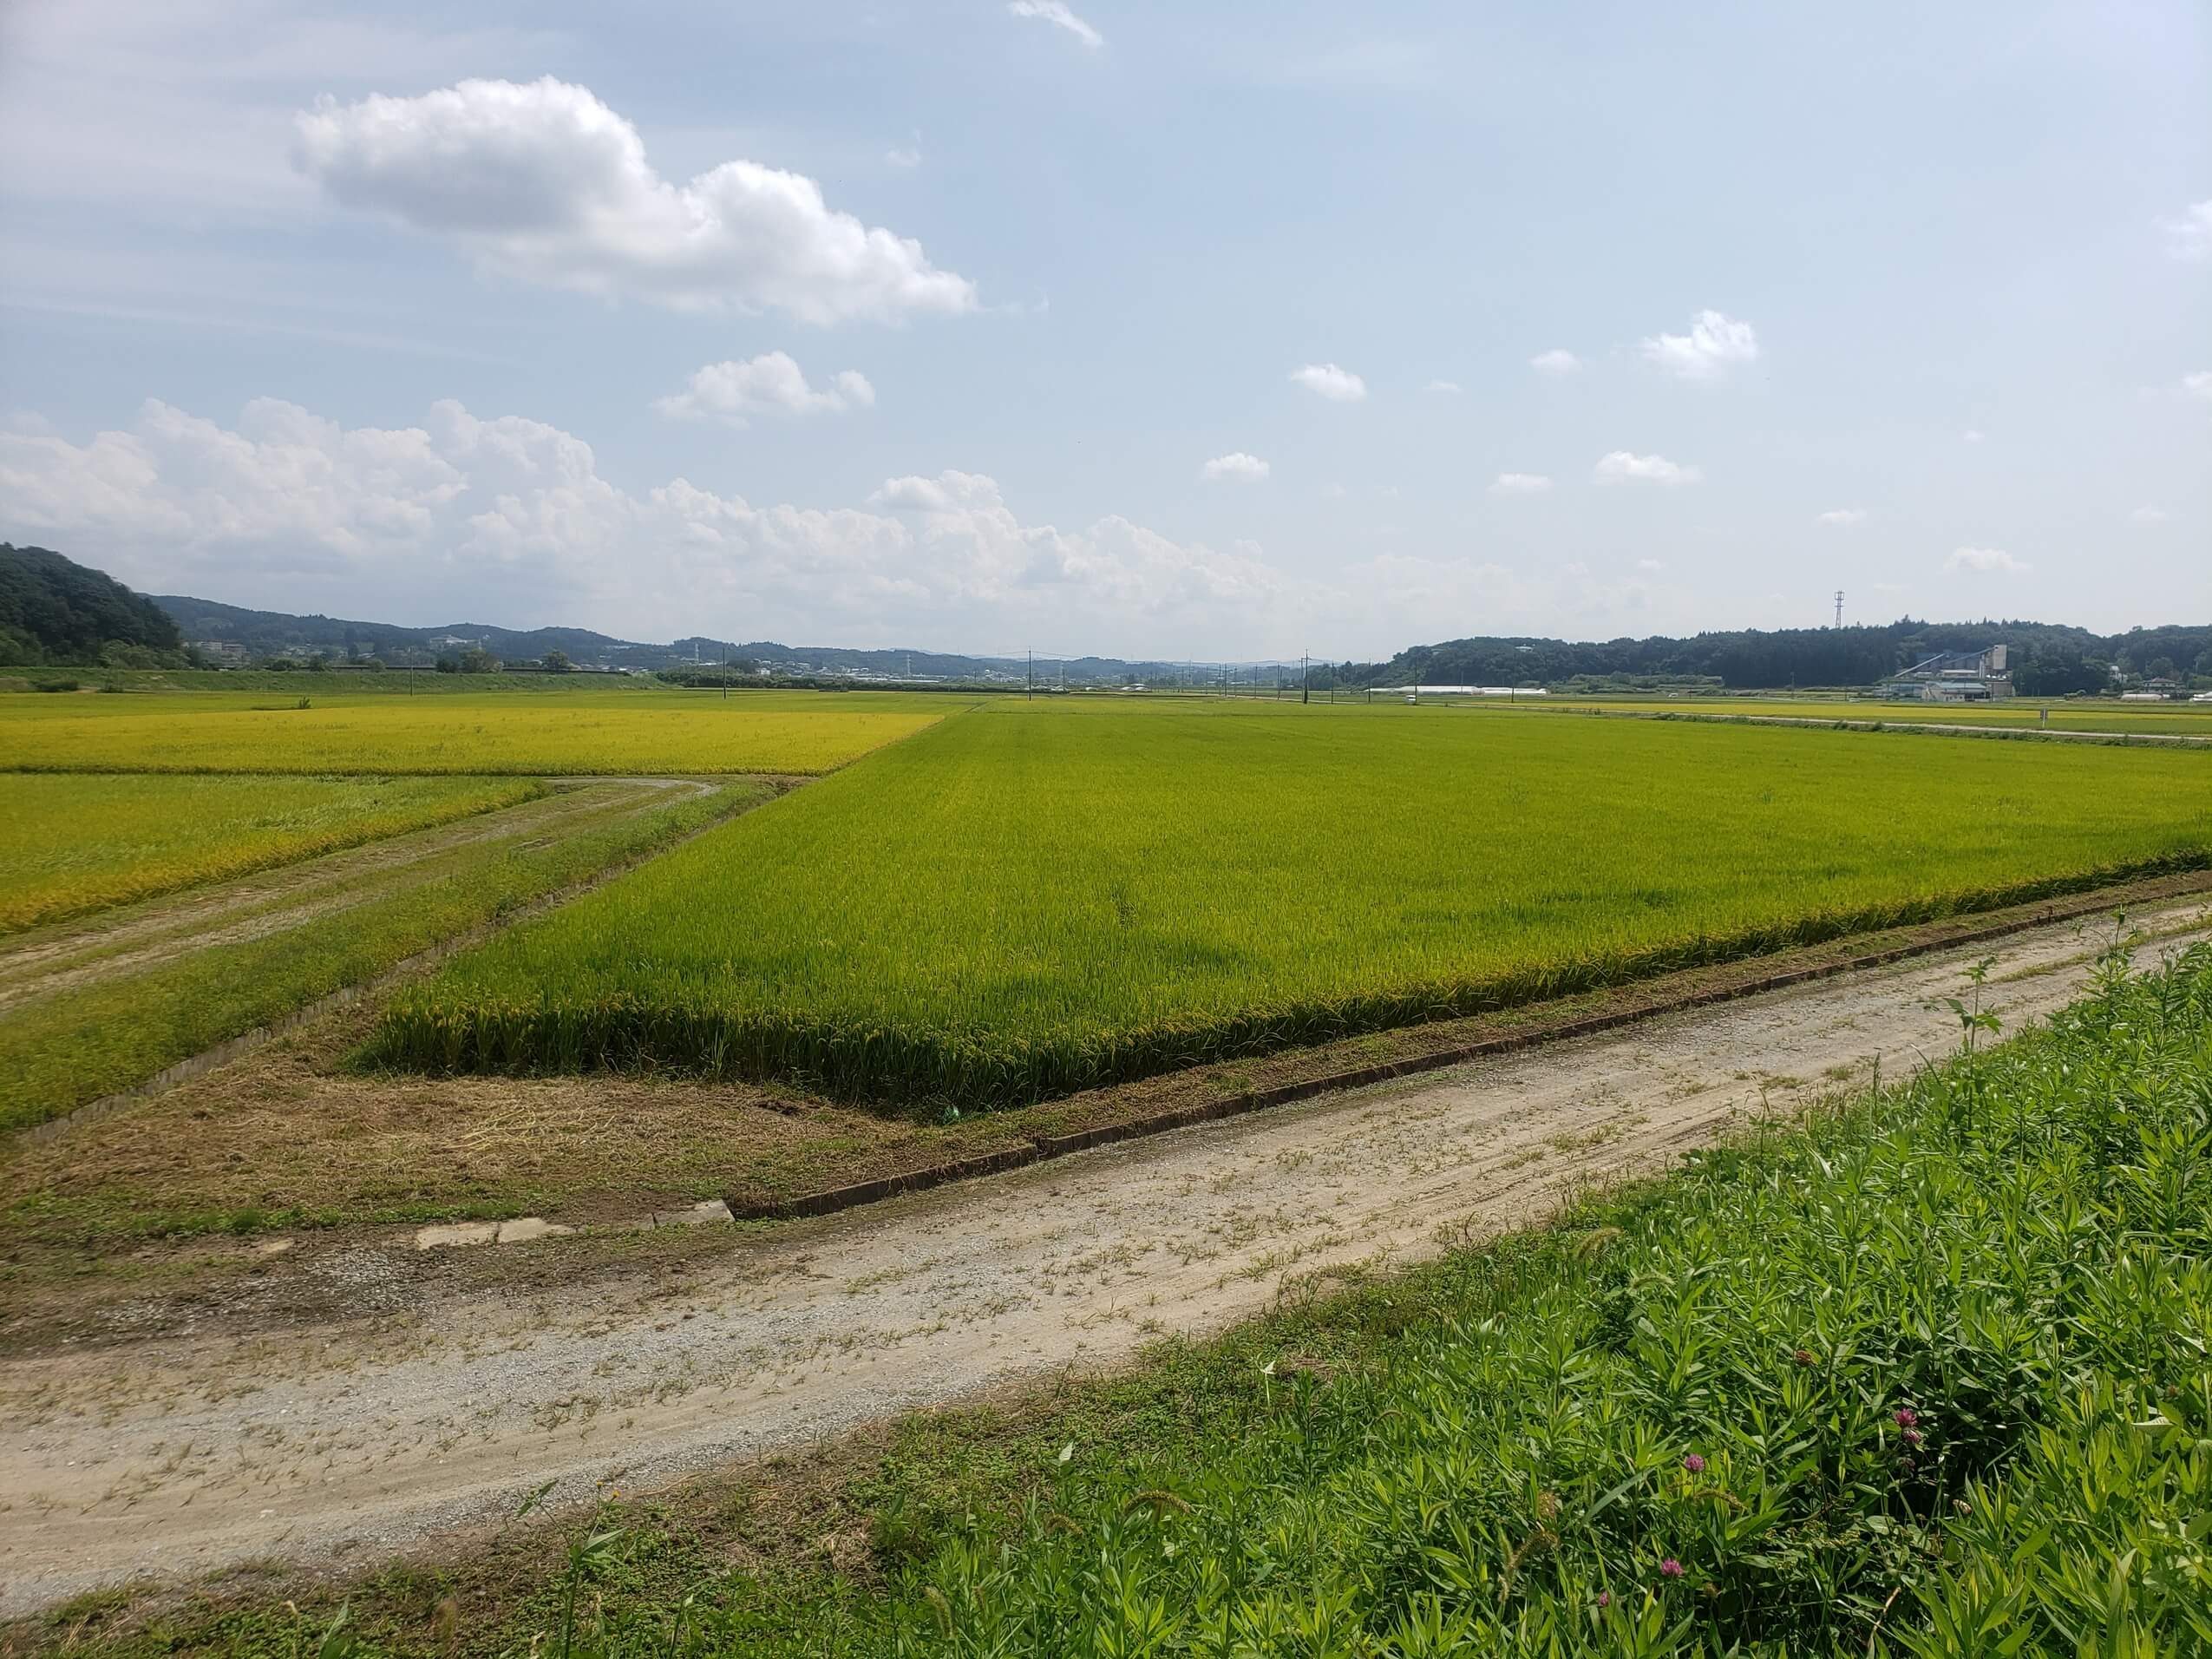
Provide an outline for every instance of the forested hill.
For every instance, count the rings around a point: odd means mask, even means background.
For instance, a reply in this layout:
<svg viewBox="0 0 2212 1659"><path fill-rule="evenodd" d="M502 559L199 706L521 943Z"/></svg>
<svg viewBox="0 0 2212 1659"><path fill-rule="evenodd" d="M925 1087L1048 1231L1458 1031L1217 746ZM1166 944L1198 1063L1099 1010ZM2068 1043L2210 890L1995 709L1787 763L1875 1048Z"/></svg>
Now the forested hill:
<svg viewBox="0 0 2212 1659"><path fill-rule="evenodd" d="M0 666L103 663L128 666L172 666L183 661L181 639L175 622L160 607L104 574L48 549L0 543Z"/></svg>
<svg viewBox="0 0 2212 1659"><path fill-rule="evenodd" d="M2080 628L2031 622L1934 623L1907 619L1882 626L1705 633L1685 639L1663 637L1582 643L1535 638L1475 637L1408 648L1384 664L1355 672L1365 684L1554 684L1580 677L1715 680L1731 689L1862 686L1938 652L2010 646L2015 686L2025 695L2054 695L2108 689L2111 668L2144 677L2212 676L2212 626L2161 626L2104 637Z"/></svg>

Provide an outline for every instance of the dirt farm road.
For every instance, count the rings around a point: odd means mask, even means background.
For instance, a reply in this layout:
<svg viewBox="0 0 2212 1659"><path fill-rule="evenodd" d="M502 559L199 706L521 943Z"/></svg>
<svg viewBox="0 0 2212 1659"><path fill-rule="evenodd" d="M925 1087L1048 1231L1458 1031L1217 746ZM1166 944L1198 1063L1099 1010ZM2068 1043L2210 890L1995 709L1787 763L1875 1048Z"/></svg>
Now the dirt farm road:
<svg viewBox="0 0 2212 1659"><path fill-rule="evenodd" d="M149 1574L172 1578L270 1556L359 1564L431 1544L444 1529L498 1517L549 1479L556 1502L586 1502L599 1481L632 1490L1054 1368L1109 1367L1160 1333L1202 1333L1263 1308L1303 1275L1432 1252L1446 1229L1490 1232L1541 1217L1570 1182L1662 1163L1744 1115L1790 1109L1881 1067L1891 1077L1951 1050L1957 1021L1941 1003L1974 959L1994 956L1989 993L2010 1030L2078 993L2098 928L2070 921L2006 939L1047 1163L834 1216L741 1234L676 1282L579 1279L560 1296L477 1295L324 1328L239 1338L192 1336L15 1359L0 1366L0 1617L26 1614L78 1592ZM398 1234L299 1264L370 1283L409 1241ZM2169 948L2212 934L2202 896L2132 919Z"/></svg>

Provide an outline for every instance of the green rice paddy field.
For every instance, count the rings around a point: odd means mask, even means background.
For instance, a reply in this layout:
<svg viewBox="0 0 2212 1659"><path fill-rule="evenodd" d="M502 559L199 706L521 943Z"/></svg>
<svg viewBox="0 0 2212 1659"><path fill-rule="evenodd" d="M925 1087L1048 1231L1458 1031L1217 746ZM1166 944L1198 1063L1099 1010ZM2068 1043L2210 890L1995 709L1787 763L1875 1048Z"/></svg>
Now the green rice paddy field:
<svg viewBox="0 0 2212 1659"><path fill-rule="evenodd" d="M1509 711L1574 711L1669 715L1681 718L1755 717L2100 732L2137 735L2212 737L2212 706L2172 702L2125 703L2112 699L2043 700L2023 698L1981 705L1873 701L1837 698L1738 697L1610 698L1560 696L1504 704Z"/></svg>
<svg viewBox="0 0 2212 1659"><path fill-rule="evenodd" d="M1479 718L1457 709L1123 701L987 704L706 836L554 915L520 926L395 1000L368 1053L417 1067L528 1072L650 1065L720 1075L780 1077L878 1102L1005 1105L1200 1061L1538 999L1666 969L2092 884L2120 874L2212 862L2212 754L1701 724Z"/></svg>
<svg viewBox="0 0 2212 1659"><path fill-rule="evenodd" d="M543 785L520 779L13 775L0 775L0 934L269 868L519 803L543 792Z"/></svg>
<svg viewBox="0 0 2212 1659"><path fill-rule="evenodd" d="M709 693L582 690L530 696L483 692L409 697L382 693L327 694L310 685L298 698L253 693L0 694L0 770L44 771L573 775L635 774L822 773L923 728L960 704L945 696L755 692L723 698Z"/></svg>

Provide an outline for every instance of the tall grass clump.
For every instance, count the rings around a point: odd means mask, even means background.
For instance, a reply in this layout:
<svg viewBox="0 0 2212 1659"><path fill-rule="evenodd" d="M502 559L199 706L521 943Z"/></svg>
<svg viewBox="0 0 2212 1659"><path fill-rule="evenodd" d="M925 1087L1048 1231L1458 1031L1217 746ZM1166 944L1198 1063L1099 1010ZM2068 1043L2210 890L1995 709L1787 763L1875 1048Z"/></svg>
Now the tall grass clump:
<svg viewBox="0 0 2212 1659"><path fill-rule="evenodd" d="M2042 1029L1790 1131L1771 1130L1693 1157L1679 1175L1579 1207L1553 1229L1454 1254L1411 1276L1154 1361L1151 1380L1114 1384L1133 1405L1102 1440L1099 1417L1038 1425L990 1495L892 1479L875 1497L879 1577L707 1575L672 1586L651 1572L671 1540L599 1517L589 1530L599 1557L509 1611L518 1651L533 1623L561 1635L553 1655L1311 1656L1319 1659L1428 1656L2145 1656L2212 1652L2212 951L2200 946L2166 971L2137 979L2116 954L2088 1000Z"/></svg>
<svg viewBox="0 0 2212 1659"><path fill-rule="evenodd" d="M1196 1063L1531 1002L1631 979L2090 886L2127 874L2201 867L2212 856L2212 754L1973 743L1922 737L1623 721L1491 718L1480 711L1179 704L1014 705L966 712L458 961L391 1006L371 1052L416 1068L520 1072L645 1068L793 1080L847 1098L968 1110L1010 1105Z"/></svg>

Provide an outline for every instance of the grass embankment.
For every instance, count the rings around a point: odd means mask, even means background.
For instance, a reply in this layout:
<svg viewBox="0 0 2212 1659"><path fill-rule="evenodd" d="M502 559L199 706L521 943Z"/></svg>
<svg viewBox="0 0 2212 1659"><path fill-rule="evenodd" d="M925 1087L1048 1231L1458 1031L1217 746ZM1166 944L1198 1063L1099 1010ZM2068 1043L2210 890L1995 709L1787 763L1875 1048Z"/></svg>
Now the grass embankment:
<svg viewBox="0 0 2212 1659"><path fill-rule="evenodd" d="M524 1531L463 1560L395 1570L317 1595L299 1615L248 1585L141 1618L121 1594L63 1610L43 1633L110 1654L286 1655L326 1629L342 1597L366 1650L388 1654L793 1655L1827 1656L2176 1653L2212 1647L2203 1531L2212 1447L2212 952L2199 947L2169 973L2135 980L2112 958L2094 995L2039 1031L1811 1121L1695 1156L1680 1174L1578 1206L1554 1225L1283 1313L1207 1344L1167 1347L1132 1375L1060 1384L1024 1400L912 1418L887 1437L762 1472L730 1489L608 1506L563 1551Z"/></svg>
<svg viewBox="0 0 2212 1659"><path fill-rule="evenodd" d="M30 771L566 775L626 774L820 774L930 725L959 706L944 698L857 698L812 692L750 692L725 698L696 693L580 691L568 695L458 694L400 698L380 693L329 694L316 689L301 700L220 692L111 697L0 696L0 769Z"/></svg>
<svg viewBox="0 0 2212 1659"><path fill-rule="evenodd" d="M371 1048L377 1059L429 1069L527 1072L642 1067L798 1081L843 1098L1003 1107L1209 1060L1513 1006L1692 966L2091 885L2125 873L2200 866L2212 855L2212 757L1647 722L1497 720L1387 708L1125 704L987 706L810 790L783 810L723 830L559 915L521 928L396 1000Z"/></svg>
<svg viewBox="0 0 2212 1659"><path fill-rule="evenodd" d="M293 862L516 803L546 792L536 781L448 778L264 778L0 774L0 934Z"/></svg>
<svg viewBox="0 0 2212 1659"><path fill-rule="evenodd" d="M563 818L557 836L523 844L509 837L472 841L408 866L399 880L369 886L370 896L348 904L343 892L318 895L332 902L263 936L161 955L158 965L36 997L0 1015L0 1130L26 1127L136 1085L175 1063L366 979L416 954L599 874L612 865L655 851L730 813L770 797L767 784L737 782L710 795L641 810L633 793L609 786L605 808Z"/></svg>

